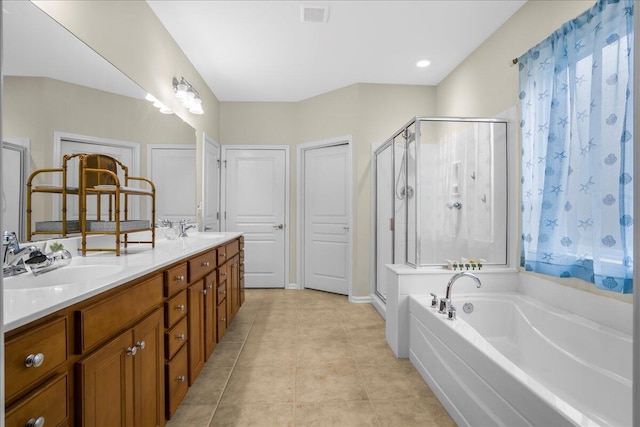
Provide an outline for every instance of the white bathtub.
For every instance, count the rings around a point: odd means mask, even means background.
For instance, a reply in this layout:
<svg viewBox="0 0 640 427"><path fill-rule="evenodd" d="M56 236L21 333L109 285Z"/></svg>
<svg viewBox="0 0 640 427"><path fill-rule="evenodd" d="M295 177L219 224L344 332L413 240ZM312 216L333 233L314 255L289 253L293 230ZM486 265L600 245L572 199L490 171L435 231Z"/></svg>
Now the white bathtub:
<svg viewBox="0 0 640 427"><path fill-rule="evenodd" d="M476 294L453 295L453 304L457 309L458 320L450 321L430 307L431 297L422 295L411 296L409 305L410 315L410 359L436 394L458 425L478 427L501 425L512 427L521 426L632 426L632 337L626 334L517 293ZM472 303L475 309L469 315L463 311L463 304Z"/></svg>

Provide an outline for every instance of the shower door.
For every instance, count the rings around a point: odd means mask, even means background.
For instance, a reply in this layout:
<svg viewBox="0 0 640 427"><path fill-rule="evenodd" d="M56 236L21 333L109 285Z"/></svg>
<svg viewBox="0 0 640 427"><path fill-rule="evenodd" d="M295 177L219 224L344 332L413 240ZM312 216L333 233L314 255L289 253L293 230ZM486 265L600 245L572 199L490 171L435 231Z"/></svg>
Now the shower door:
<svg viewBox="0 0 640 427"><path fill-rule="evenodd" d="M393 150L391 141L386 142L374 152L375 162L375 243L375 258L374 275L375 293L381 300L386 302L386 278L387 274L385 265L394 263L394 187L394 173Z"/></svg>

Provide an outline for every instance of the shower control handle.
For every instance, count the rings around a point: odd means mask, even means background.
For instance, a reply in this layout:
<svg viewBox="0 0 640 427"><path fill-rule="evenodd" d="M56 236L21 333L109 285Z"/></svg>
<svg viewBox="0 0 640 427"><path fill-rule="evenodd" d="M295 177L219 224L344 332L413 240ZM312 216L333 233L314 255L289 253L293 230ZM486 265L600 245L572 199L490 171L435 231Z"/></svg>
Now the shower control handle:
<svg viewBox="0 0 640 427"><path fill-rule="evenodd" d="M433 297L431 301L431 307L433 308L437 308L438 306L438 297L435 293L431 293L429 294Z"/></svg>
<svg viewBox="0 0 640 427"><path fill-rule="evenodd" d="M274 229L278 229L280 230L284 229L284 224L274 224L273 227Z"/></svg>

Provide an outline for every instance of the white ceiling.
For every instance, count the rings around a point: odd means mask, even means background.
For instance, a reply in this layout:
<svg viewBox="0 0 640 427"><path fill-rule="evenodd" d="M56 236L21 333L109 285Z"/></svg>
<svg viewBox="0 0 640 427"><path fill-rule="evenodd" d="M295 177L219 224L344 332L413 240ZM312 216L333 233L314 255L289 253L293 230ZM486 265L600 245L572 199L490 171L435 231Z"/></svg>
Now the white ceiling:
<svg viewBox="0 0 640 427"><path fill-rule="evenodd" d="M359 82L369 83L436 85L524 4L527 0L407 1L198 1L146 0L150 6L218 98L222 101L298 101ZM328 23L301 23L301 4L316 6L330 6ZM415 63L420 59L428 59L433 63L425 69L416 68Z"/></svg>

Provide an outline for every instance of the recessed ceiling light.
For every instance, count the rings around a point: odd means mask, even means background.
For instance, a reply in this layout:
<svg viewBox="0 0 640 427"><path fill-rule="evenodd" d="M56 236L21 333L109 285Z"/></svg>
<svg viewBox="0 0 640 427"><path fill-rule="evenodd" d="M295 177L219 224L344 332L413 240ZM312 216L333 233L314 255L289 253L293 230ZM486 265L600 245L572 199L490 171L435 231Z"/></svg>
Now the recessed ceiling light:
<svg viewBox="0 0 640 427"><path fill-rule="evenodd" d="M419 60L416 64L416 66L420 68L424 68L428 67L431 63L431 61L424 59L426 60Z"/></svg>

